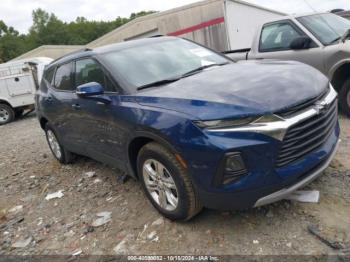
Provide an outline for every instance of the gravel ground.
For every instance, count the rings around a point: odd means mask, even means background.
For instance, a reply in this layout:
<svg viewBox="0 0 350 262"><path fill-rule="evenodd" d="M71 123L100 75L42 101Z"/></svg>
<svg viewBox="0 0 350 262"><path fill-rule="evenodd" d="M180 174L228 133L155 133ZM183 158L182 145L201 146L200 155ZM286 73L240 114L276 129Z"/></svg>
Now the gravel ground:
<svg viewBox="0 0 350 262"><path fill-rule="evenodd" d="M0 254L62 254L66 255L79 254L193 254L220 255L238 254L242 255L265 254L273 255L294 254L318 255L323 254L342 254L350 251L350 158L350 120L341 116L342 140L337 156L321 178L311 184L308 188L319 190L321 195L319 204L311 204L283 201L261 208L235 212L222 212L206 210L188 223L177 223L162 219L145 197L138 182L131 179L122 184L119 172L92 160L79 157L74 165L61 166L50 153L43 132L33 114L5 126L0 126L1 141L0 156ZM46 199L47 195L62 190L62 198ZM310 226L319 229L320 239L309 232Z"/></svg>

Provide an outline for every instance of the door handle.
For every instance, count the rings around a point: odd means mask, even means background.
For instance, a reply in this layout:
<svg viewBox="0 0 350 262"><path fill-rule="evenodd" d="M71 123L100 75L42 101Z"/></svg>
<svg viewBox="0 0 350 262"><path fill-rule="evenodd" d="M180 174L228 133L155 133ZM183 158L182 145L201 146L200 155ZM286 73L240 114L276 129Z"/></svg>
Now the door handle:
<svg viewBox="0 0 350 262"><path fill-rule="evenodd" d="M81 108L82 107L78 104L74 104L73 103L72 108L76 110L80 110Z"/></svg>

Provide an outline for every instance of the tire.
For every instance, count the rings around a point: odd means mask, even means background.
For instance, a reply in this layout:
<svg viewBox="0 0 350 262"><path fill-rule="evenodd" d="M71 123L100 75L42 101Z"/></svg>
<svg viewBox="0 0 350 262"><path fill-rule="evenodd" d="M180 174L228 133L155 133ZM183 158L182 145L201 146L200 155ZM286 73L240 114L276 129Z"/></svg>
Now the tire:
<svg viewBox="0 0 350 262"><path fill-rule="evenodd" d="M15 118L15 113L13 109L9 105L5 104L0 104L0 125L8 124L8 123L12 122Z"/></svg>
<svg viewBox="0 0 350 262"><path fill-rule="evenodd" d="M189 176L187 171L170 151L156 143L152 142L144 146L139 152L137 161L138 175L141 181L144 191L154 207L165 217L172 220L189 220L201 211L202 207Z"/></svg>
<svg viewBox="0 0 350 262"><path fill-rule="evenodd" d="M350 117L350 80L349 80L345 82L339 93L339 101L340 107L345 114L349 117Z"/></svg>
<svg viewBox="0 0 350 262"><path fill-rule="evenodd" d="M60 143L58 139L55 131L52 126L48 123L47 123L45 127L45 132L47 141L50 149L54 157L62 164L68 164L72 163L74 159L74 155L70 152L64 148L64 146Z"/></svg>
<svg viewBox="0 0 350 262"><path fill-rule="evenodd" d="M15 117L17 118L22 116L24 112L24 109L15 109Z"/></svg>

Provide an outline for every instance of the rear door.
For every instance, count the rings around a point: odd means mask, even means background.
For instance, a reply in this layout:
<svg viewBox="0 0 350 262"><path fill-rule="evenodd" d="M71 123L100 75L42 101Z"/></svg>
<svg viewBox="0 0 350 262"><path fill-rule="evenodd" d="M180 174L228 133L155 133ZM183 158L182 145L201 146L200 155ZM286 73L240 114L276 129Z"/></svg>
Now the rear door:
<svg viewBox="0 0 350 262"><path fill-rule="evenodd" d="M253 54L252 59L267 59L290 60L298 61L304 63L308 64L316 68L322 72L326 71L325 70L324 59L324 53L322 47L318 46L315 42L312 42L311 47L312 48L300 50L291 50L290 45L295 38L302 36L307 36L305 32L300 29L293 21L289 20L284 20L276 22L267 24L263 26L259 42L258 52Z"/></svg>
<svg viewBox="0 0 350 262"><path fill-rule="evenodd" d="M75 91L73 69L73 63L69 62L56 67L54 72L48 72L54 75L52 78L51 82L45 82L49 87L46 93L42 93L43 101L45 109L45 113L54 126L62 143L71 151L78 153L82 151L80 137L76 127L77 112L72 105L76 104L77 97Z"/></svg>

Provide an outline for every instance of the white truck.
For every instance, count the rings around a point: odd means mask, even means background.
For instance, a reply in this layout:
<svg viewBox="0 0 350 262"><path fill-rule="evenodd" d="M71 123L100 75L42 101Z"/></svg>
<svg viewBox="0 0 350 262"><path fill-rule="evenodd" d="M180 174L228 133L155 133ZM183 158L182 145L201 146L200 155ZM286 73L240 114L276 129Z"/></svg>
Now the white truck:
<svg viewBox="0 0 350 262"><path fill-rule="evenodd" d="M42 57L37 57L35 58L31 58L15 61L11 61L0 65L0 125L6 124L12 121L17 117L21 116L26 110L30 111L34 111L34 94L41 80L44 67L52 61L52 58Z"/></svg>
<svg viewBox="0 0 350 262"><path fill-rule="evenodd" d="M260 26L253 40L251 48L244 49L226 52L229 57L236 61L245 60L259 60L263 59L292 60L301 62L312 66L328 76L331 82L339 94L339 104L344 113L350 116L350 21L332 13L313 13L313 14L294 16L287 16L271 20Z"/></svg>

